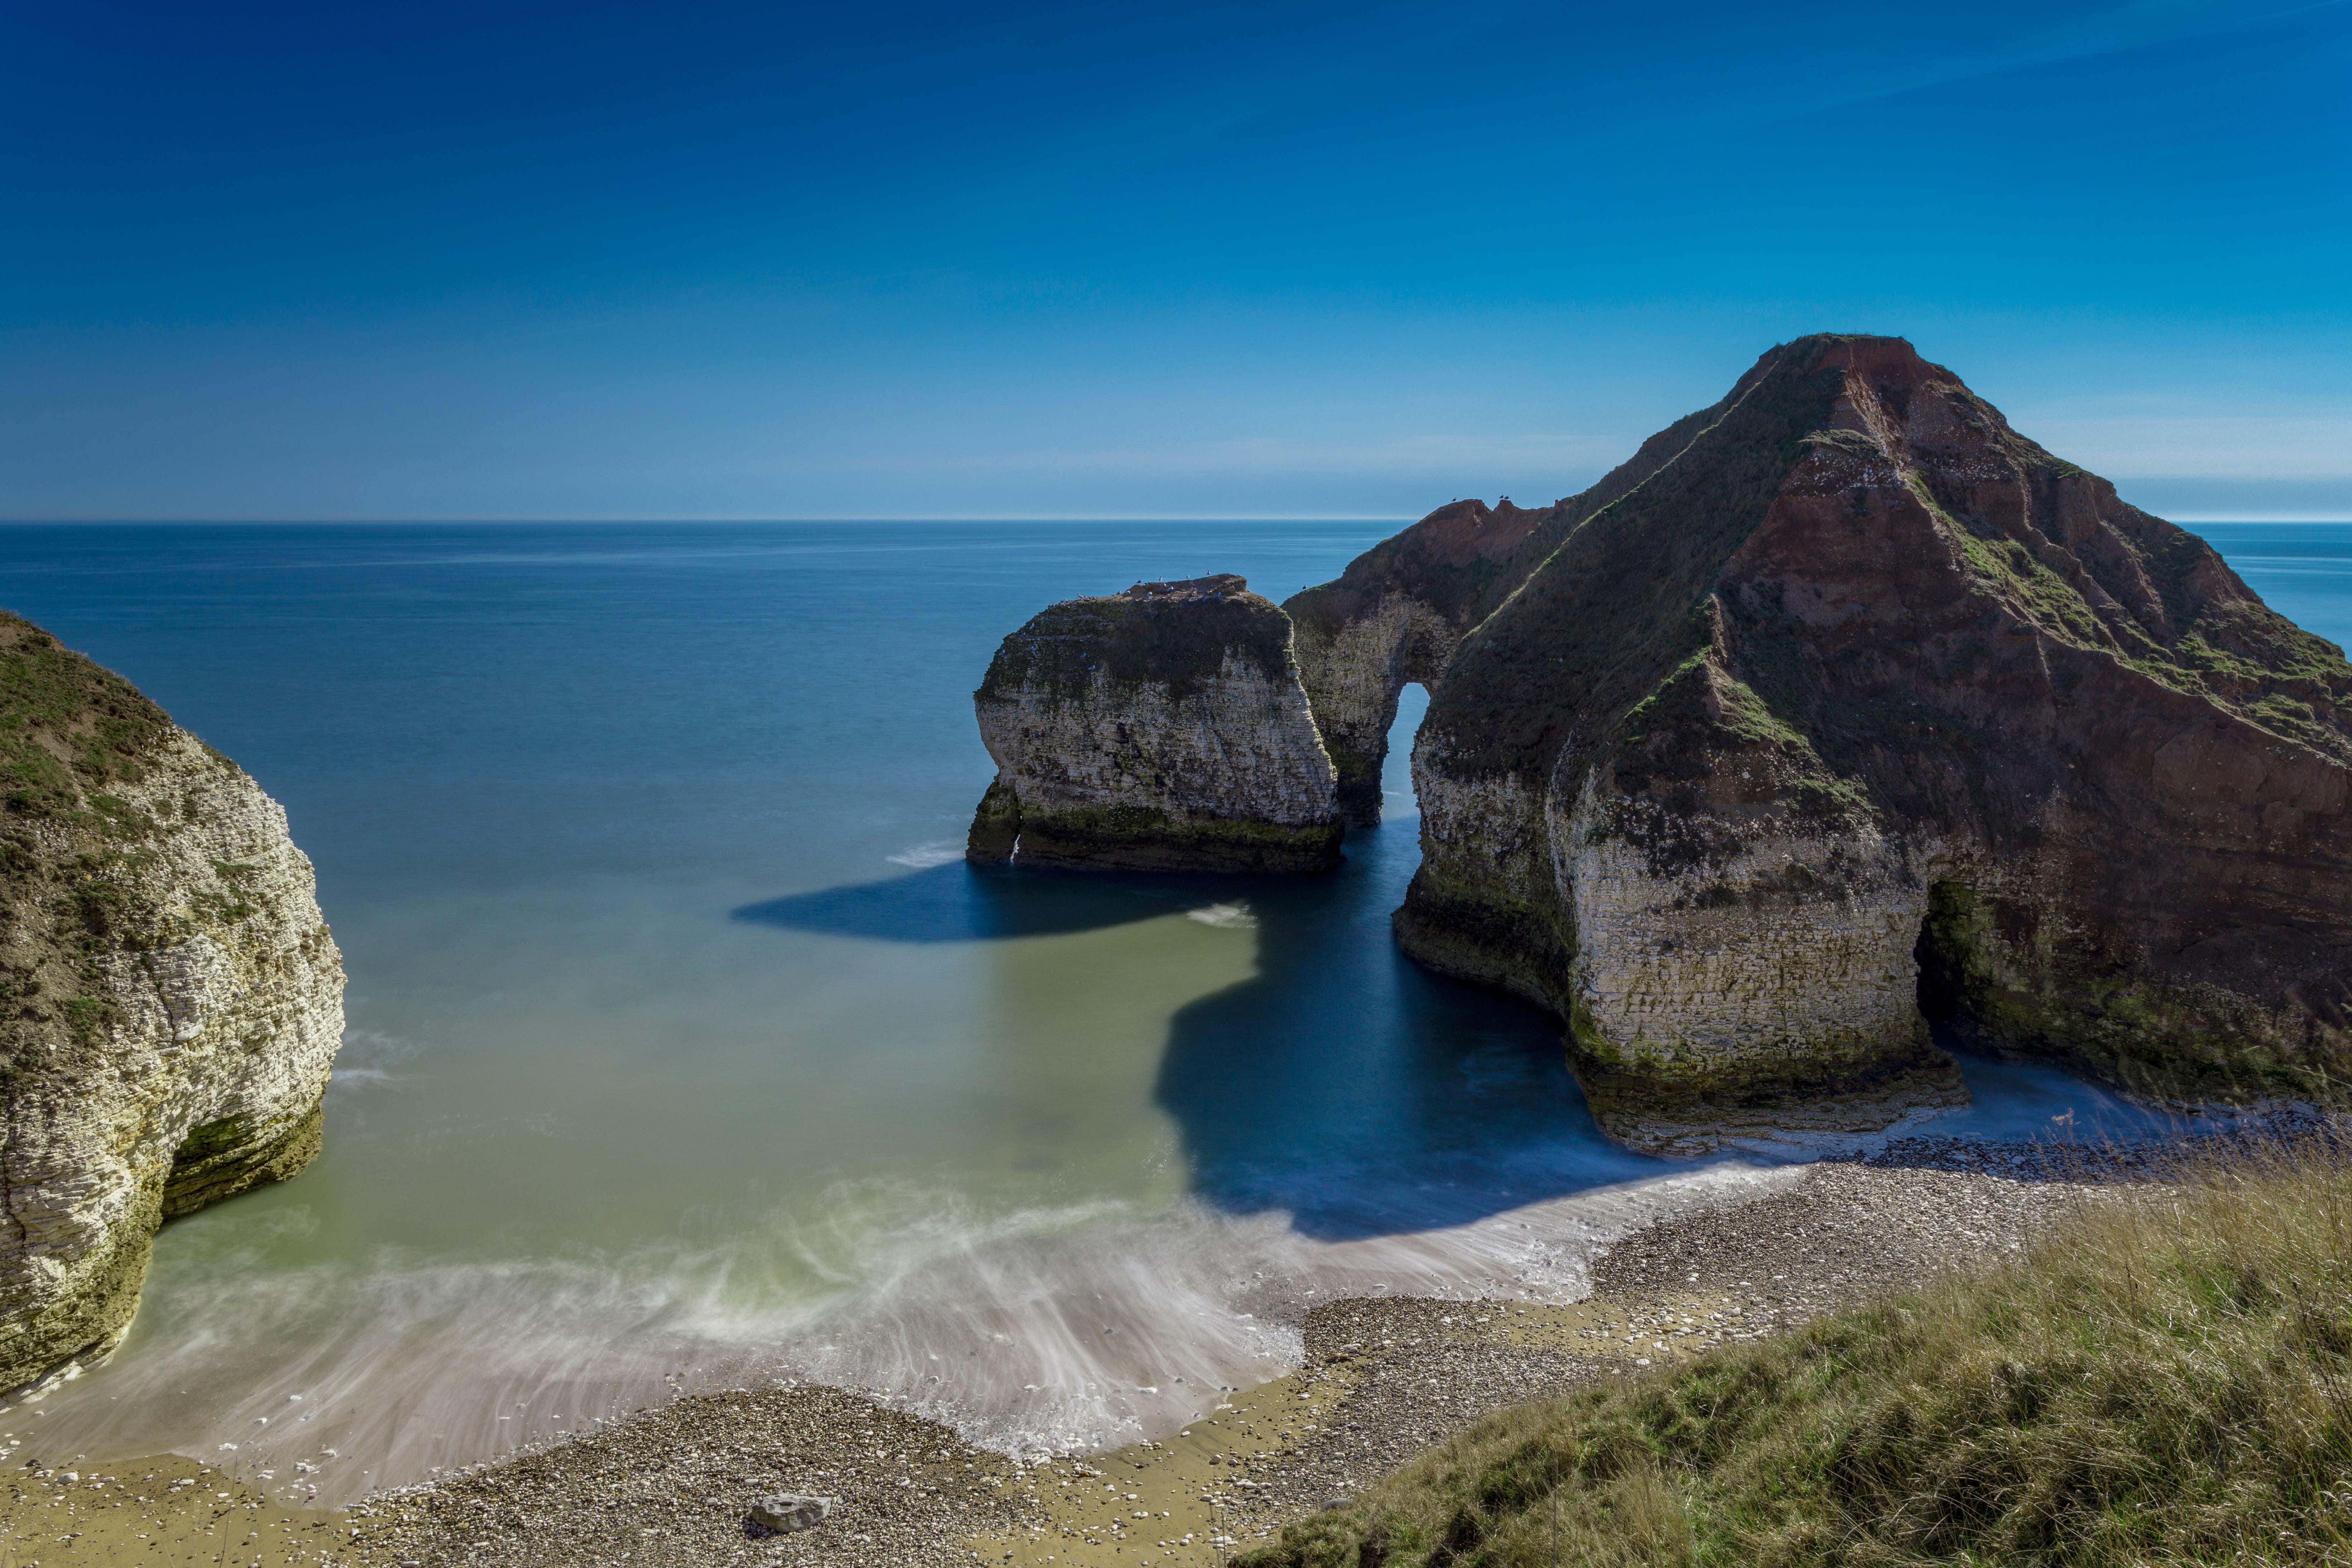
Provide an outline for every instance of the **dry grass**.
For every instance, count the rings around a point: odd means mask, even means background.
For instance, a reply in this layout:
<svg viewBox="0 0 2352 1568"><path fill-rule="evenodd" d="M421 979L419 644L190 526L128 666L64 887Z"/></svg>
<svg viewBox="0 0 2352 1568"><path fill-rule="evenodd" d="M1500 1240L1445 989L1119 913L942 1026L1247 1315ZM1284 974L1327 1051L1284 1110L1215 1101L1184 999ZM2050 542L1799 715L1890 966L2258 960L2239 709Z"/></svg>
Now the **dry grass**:
<svg viewBox="0 0 2352 1568"><path fill-rule="evenodd" d="M2020 1262L1822 1321L1772 1342L1721 1351L1645 1381L1498 1414L1391 1477L1351 1507L1293 1527L1276 1546L1236 1558L1237 1568L1411 1568L1439 1564L1738 1565L2352 1563L2352 1142L2264 1149L2200 1167L2180 1185L2109 1191L2043 1237Z"/></svg>

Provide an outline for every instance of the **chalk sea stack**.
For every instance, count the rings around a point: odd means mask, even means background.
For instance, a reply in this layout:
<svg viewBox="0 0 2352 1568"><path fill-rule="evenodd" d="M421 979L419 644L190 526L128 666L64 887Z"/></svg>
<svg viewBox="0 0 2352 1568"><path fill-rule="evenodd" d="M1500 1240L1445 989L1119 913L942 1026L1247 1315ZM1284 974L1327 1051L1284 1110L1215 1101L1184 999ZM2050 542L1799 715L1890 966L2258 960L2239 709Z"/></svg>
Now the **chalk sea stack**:
<svg viewBox="0 0 2352 1568"><path fill-rule="evenodd" d="M1200 869L1316 868L1337 853L1339 821L1377 822L1379 771L1402 685L1433 688L1412 761L1424 858L1395 921L1401 943L1432 968L1516 991L1566 1019L1570 1056L1602 1127L1637 1147L1693 1153L1747 1132L1868 1131L1966 1098L1940 1039L2061 1059L2136 1091L2186 1100L2341 1097L2352 1057L2352 672L2338 648L2271 612L2200 539L2121 501L2112 486L2015 434L1998 411L1898 338L1818 335L1772 349L1720 401L1662 431L1591 489L1542 509L1454 501L1277 609L1223 577L1055 605L1005 642L976 700L999 774L972 826L972 859Z"/></svg>
<svg viewBox="0 0 2352 1568"><path fill-rule="evenodd" d="M131 1321L155 1232L163 1221L299 1170L320 1149L322 1097L342 1029L341 957L315 901L312 867L289 838L284 812L240 769L179 727L131 687L22 619L0 612L0 1173L7 1223L0 1234L0 1390L19 1388L109 1352Z"/></svg>
<svg viewBox="0 0 2352 1568"><path fill-rule="evenodd" d="M1433 968L1511 988L1568 1019L1570 1055L1603 1127L1636 1145L1695 1151L1741 1127L1871 1126L1960 1095L1954 1066L1930 1039L1929 1015L1961 1037L2065 1059L2138 1090L2198 1099L2332 1094L2352 1065L2346 978L2352 953L2352 673L2338 648L2273 613L2200 539L2120 501L2112 486L2018 436L1993 407L1897 338L1817 335L1769 351L1722 402L1677 426L1601 486L1601 502L1508 525L1560 542L1513 584L1501 570L1477 592L1496 606L1459 637L1436 680L1413 756L1425 857L1396 922L1404 947Z"/></svg>
<svg viewBox="0 0 2352 1568"><path fill-rule="evenodd" d="M1003 642L974 700L982 737L999 771L974 818L967 855L973 862L1175 871L1318 872L1337 863L1342 829L1335 810L1335 777L1300 681L1288 616L1230 574L1181 582L1140 584L1118 595L1074 599L1048 607Z"/></svg>

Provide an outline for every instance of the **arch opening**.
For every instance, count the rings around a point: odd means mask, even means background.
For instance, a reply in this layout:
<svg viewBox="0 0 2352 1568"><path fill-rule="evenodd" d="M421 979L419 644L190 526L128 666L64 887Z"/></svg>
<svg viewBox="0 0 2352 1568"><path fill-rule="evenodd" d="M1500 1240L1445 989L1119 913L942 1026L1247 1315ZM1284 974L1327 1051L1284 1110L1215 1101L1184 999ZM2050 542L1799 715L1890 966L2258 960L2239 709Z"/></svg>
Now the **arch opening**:
<svg viewBox="0 0 2352 1568"><path fill-rule="evenodd" d="M1428 710L1430 696L1428 686L1420 680L1402 683L1393 702L1380 769L1380 820L1393 818L1409 822L1418 819L1418 804L1412 771L1412 757L1421 726Z"/></svg>

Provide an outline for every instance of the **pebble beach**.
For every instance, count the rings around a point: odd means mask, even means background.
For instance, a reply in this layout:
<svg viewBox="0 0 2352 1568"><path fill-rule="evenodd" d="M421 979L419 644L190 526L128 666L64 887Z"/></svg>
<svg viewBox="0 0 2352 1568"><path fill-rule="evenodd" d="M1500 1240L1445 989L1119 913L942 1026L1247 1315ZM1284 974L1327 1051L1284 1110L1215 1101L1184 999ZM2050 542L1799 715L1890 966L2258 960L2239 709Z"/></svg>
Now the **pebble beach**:
<svg viewBox="0 0 2352 1568"><path fill-rule="evenodd" d="M1599 1258L1589 1299L1564 1306L1505 1300L1339 1300L1313 1307L1303 1319L1304 1363L1293 1374L1240 1392L1184 1430L1106 1452L1024 1462L968 1445L944 1426L836 1389L808 1385L694 1394L587 1436L334 1511L290 1510L202 1466L176 1458L79 1471L47 1455L22 1468L0 1505L15 1568L37 1563L349 1563L366 1568L631 1563L663 1568L762 1563L923 1568L939 1563L1213 1565L1310 1510L1330 1505L1491 1409L1645 1372L1955 1269L1997 1262L2095 1193L2163 1176L2162 1160L2054 1153L2047 1147L1911 1139L1866 1156L1816 1163L1783 1191L1654 1223L1628 1236ZM778 1491L825 1496L834 1505L816 1529L770 1536L749 1521L751 1506Z"/></svg>

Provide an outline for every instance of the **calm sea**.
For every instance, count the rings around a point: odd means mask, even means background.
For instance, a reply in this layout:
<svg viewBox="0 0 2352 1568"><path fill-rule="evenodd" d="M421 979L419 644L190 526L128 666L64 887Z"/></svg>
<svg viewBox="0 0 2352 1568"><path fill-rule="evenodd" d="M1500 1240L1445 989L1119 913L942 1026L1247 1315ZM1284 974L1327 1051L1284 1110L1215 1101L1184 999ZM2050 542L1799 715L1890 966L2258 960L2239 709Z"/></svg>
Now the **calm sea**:
<svg viewBox="0 0 2352 1568"><path fill-rule="evenodd" d="M697 1385L808 1376L872 1390L1008 1450L1091 1446L1165 1429L1293 1363L1298 1306L1334 1292L1576 1295L1592 1247L1649 1215L1788 1178L1761 1155L1682 1166L1628 1155L1596 1135L1542 1016L1418 971L1393 952L1387 921L1418 857L1403 753L1423 702L1410 692L1391 766L1389 825L1352 837L1339 875L1298 884L971 874L959 860L961 833L990 773L968 698L999 638L1051 600L1231 570L1273 598L1328 577L1393 523L1115 523L16 527L0 530L0 601L129 677L285 803L348 963L350 1029L330 1099L327 1152L306 1175L169 1226L131 1339L112 1363L0 1424L59 1461L181 1450L330 1501L542 1440ZM2201 529L2273 605L2339 643L2352 637L2352 525L2210 524ZM2054 1072L1969 1063L1978 1103L1937 1125L1955 1131L2132 1124L2128 1112Z"/></svg>

